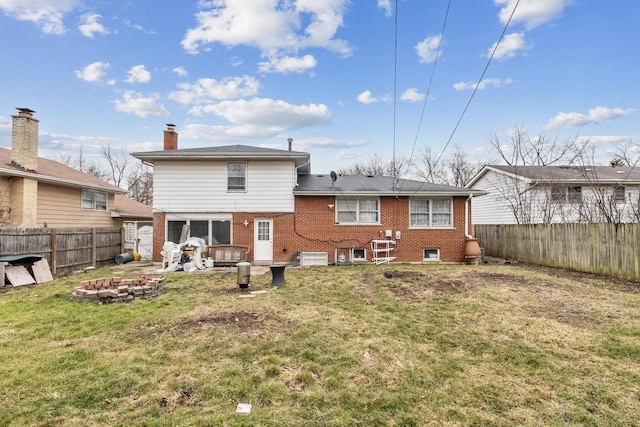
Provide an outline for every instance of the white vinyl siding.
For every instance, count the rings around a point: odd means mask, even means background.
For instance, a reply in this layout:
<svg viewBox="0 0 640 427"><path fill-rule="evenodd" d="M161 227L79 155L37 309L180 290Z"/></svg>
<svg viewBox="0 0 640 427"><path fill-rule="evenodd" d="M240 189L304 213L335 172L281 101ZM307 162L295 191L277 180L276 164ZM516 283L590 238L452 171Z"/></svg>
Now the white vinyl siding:
<svg viewBox="0 0 640 427"><path fill-rule="evenodd" d="M154 186L153 191L154 209L169 212L293 212L294 208L293 189L295 185L295 170L293 161L287 160L262 161L257 160L246 161L246 191L242 192L227 191L227 161L156 161L154 168Z"/></svg>

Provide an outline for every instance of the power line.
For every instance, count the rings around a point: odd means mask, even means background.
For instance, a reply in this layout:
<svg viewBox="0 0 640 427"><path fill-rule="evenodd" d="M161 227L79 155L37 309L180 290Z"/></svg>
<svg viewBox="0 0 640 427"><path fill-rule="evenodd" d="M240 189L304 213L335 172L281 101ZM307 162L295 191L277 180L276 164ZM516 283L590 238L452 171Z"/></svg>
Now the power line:
<svg viewBox="0 0 640 427"><path fill-rule="evenodd" d="M415 149L421 128L429 97L435 71L440 53L442 42L444 35L451 5L451 0L449 0L445 14L438 44L434 61L425 96L417 129L408 163L411 164L414 155Z"/></svg>
<svg viewBox="0 0 640 427"><path fill-rule="evenodd" d="M500 37L495 45L487 63L466 105L448 139L447 142L435 162L434 167L437 165L446 150L466 113L479 87L482 82L496 52L502 41L512 19L518 7L520 0L517 0L507 22L506 23Z"/></svg>

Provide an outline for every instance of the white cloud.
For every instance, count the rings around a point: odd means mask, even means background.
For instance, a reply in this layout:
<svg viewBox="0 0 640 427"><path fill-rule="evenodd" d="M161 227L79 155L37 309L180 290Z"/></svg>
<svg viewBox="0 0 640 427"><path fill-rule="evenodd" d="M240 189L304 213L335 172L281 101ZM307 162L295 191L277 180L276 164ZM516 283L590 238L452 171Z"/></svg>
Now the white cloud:
<svg viewBox="0 0 640 427"><path fill-rule="evenodd" d="M415 102L422 101L425 99L426 95L418 92L419 91L415 88L409 88L403 92L400 98L400 99L404 101Z"/></svg>
<svg viewBox="0 0 640 427"><path fill-rule="evenodd" d="M265 98L254 98L250 100L229 100L196 108L202 113L211 113L223 118L234 124L257 127L279 131L288 130L328 123L331 118L331 112L328 107L322 104L294 105L281 100L276 100Z"/></svg>
<svg viewBox="0 0 640 427"><path fill-rule="evenodd" d="M66 29L63 22L64 15L72 10L80 4L79 0L0 0L0 9L12 18L23 21L29 21L34 23L46 34L60 35L65 33Z"/></svg>
<svg viewBox="0 0 640 427"><path fill-rule="evenodd" d="M354 147L358 147L363 146L369 143L365 140L345 140L329 138L308 138L304 139L295 140L295 144L300 147L304 149L308 149L313 147L320 148L333 148Z"/></svg>
<svg viewBox="0 0 640 427"><path fill-rule="evenodd" d="M381 101L381 99L372 96L372 92L370 90L366 90L358 95L357 99L360 103L365 104L369 104L376 103Z"/></svg>
<svg viewBox="0 0 640 427"><path fill-rule="evenodd" d="M170 93L169 98L181 104L199 104L222 100L231 99L256 95L259 91L260 87L260 82L253 77L247 75L239 77L230 77L219 81L211 78L205 78L199 79L195 84L182 83L177 85L180 90Z"/></svg>
<svg viewBox="0 0 640 427"><path fill-rule="evenodd" d="M151 76L150 72L146 69L144 65L138 65L130 68L126 82L131 83L147 83L151 80Z"/></svg>
<svg viewBox="0 0 640 427"><path fill-rule="evenodd" d="M173 73L181 77L186 77L188 76L188 72L187 71L184 67L180 66L172 69L172 73Z"/></svg>
<svg viewBox="0 0 640 427"><path fill-rule="evenodd" d="M119 99L114 101L115 109L117 111L136 115L140 117L145 118L156 116L167 116L170 114L159 101L161 97L157 94L151 94L150 96L146 97L140 93L132 90L129 90L124 92L123 96Z"/></svg>
<svg viewBox="0 0 640 427"><path fill-rule="evenodd" d="M478 87L478 90L483 90L490 86L498 88L511 84L513 80L509 78L505 79L483 79ZM464 90L473 90L476 88L477 82L471 81L465 82L458 82L453 85L454 89L459 91Z"/></svg>
<svg viewBox="0 0 640 427"><path fill-rule="evenodd" d="M378 7L384 10L386 16L391 16L392 12L392 8L390 0L378 0Z"/></svg>
<svg viewBox="0 0 640 427"><path fill-rule="evenodd" d="M419 59L420 63L429 63L435 61L438 53L438 48L440 44L441 36L437 35L426 38L415 46Z"/></svg>
<svg viewBox="0 0 640 427"><path fill-rule="evenodd" d="M184 49L189 53L196 54L205 46L216 43L220 43L227 46L248 45L257 47L265 54L272 55L280 51L293 52L301 48L316 47L328 49L346 56L351 53L351 49L345 41L334 38L339 27L343 25L343 16L347 0L299 0L295 2L270 0L248 2L244 0L218 0L211 2L200 2L201 11L196 15L197 26L188 30L181 43Z"/></svg>
<svg viewBox="0 0 640 427"><path fill-rule="evenodd" d="M487 53L487 57L490 57L493 52L495 51L493 58L499 60L509 59L515 57L519 51L530 48L530 46L525 43L525 33L512 33L504 36L504 37L496 49L496 43L494 43Z"/></svg>
<svg viewBox="0 0 640 427"><path fill-rule="evenodd" d="M520 0L520 1L511 21L513 23L520 22L524 24L527 29L532 29L553 19L561 15L565 7L572 3L572 0ZM494 0L494 4L499 5L503 5L498 15L500 20L503 24L507 23L518 0Z"/></svg>
<svg viewBox="0 0 640 427"><path fill-rule="evenodd" d="M628 135L593 135L589 136L580 136L576 138L576 142L581 145L589 144L610 146L613 144L621 143L627 141L631 139Z"/></svg>
<svg viewBox="0 0 640 427"><path fill-rule="evenodd" d="M110 33L102 24L97 21L103 17L98 14L86 14L81 16L80 21L78 28L83 36L93 39L95 34L101 34L106 35Z"/></svg>
<svg viewBox="0 0 640 427"><path fill-rule="evenodd" d="M97 83L102 82L103 78L105 77L110 66L109 62L102 62L98 61L90 64L79 70L75 70L74 72L77 77L82 80L93 83Z"/></svg>
<svg viewBox="0 0 640 427"><path fill-rule="evenodd" d="M569 113L560 112L545 125L544 129L547 130L562 127L579 127L594 123L599 123L611 120L623 116L629 115L635 112L637 110L631 109L613 108L613 109L601 106L597 106L597 107L590 109L587 114L579 113L575 112Z"/></svg>
<svg viewBox="0 0 640 427"><path fill-rule="evenodd" d="M308 54L301 57L297 57L287 56L275 58L269 58L268 61L259 63L260 72L273 72L285 74L292 73L302 73L317 66L317 62L313 55Z"/></svg>

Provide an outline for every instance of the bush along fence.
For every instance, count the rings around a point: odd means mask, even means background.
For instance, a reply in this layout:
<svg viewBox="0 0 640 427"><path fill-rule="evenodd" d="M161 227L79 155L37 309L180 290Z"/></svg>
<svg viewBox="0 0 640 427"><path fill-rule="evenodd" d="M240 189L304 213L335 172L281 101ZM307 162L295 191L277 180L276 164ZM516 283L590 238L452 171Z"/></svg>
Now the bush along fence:
<svg viewBox="0 0 640 427"><path fill-rule="evenodd" d="M92 266L98 267L113 264L116 256L121 253L123 234L121 228L0 228L0 257L33 254L41 255L48 261L51 271L54 276L67 274L77 270Z"/></svg>
<svg viewBox="0 0 640 427"><path fill-rule="evenodd" d="M611 223L583 224L573 223L569 224L496 225L475 225L475 233L486 255L523 262L609 276L626 280L640 281L640 224L615 224Z"/></svg>

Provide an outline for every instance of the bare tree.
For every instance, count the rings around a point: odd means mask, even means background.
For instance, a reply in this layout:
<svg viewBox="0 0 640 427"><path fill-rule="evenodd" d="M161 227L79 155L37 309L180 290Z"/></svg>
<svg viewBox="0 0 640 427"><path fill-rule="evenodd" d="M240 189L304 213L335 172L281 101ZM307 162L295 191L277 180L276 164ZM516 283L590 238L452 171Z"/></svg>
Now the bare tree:
<svg viewBox="0 0 640 427"><path fill-rule="evenodd" d="M128 192L128 196L140 202L148 205L152 205L153 199L153 172L151 168L140 162L137 167L126 175Z"/></svg>
<svg viewBox="0 0 640 427"><path fill-rule="evenodd" d="M408 164L402 159L397 159L389 161L386 161L377 154L374 154L369 157L368 161L362 162L357 162L347 167L338 169L337 173L344 175L372 175L385 176L402 177L408 172Z"/></svg>
<svg viewBox="0 0 640 427"><path fill-rule="evenodd" d="M103 170L101 166L97 162L92 162L85 157L83 148L81 145L77 156L65 155L60 156L60 163L78 170L86 174L97 178L106 181L108 180L109 174Z"/></svg>
<svg viewBox="0 0 640 427"><path fill-rule="evenodd" d="M107 180L117 186L121 186L125 176L129 162L130 155L121 148L120 150L112 150L110 141L107 145L102 147L102 151L103 157L106 161L110 171L110 175Z"/></svg>
<svg viewBox="0 0 640 427"><path fill-rule="evenodd" d="M478 162L473 163L468 160L467 154L459 145L454 146L454 151L449 159L445 161L445 165L449 172L450 179L446 182L450 185L462 187L474 177L475 175L482 168Z"/></svg>
<svg viewBox="0 0 640 427"><path fill-rule="evenodd" d="M551 139L542 133L535 137L530 137L525 128L517 126L507 140L495 133L489 135L489 140L494 149L502 160L508 165L515 166L546 166L563 162L567 164L573 164L576 158L576 153L580 151L581 147L577 137L565 140Z"/></svg>
<svg viewBox="0 0 640 427"><path fill-rule="evenodd" d="M414 165L413 171L417 178L428 182L440 184L448 184L448 179L446 171L442 163L438 164L438 157L436 157L429 146L419 152L419 156Z"/></svg>

